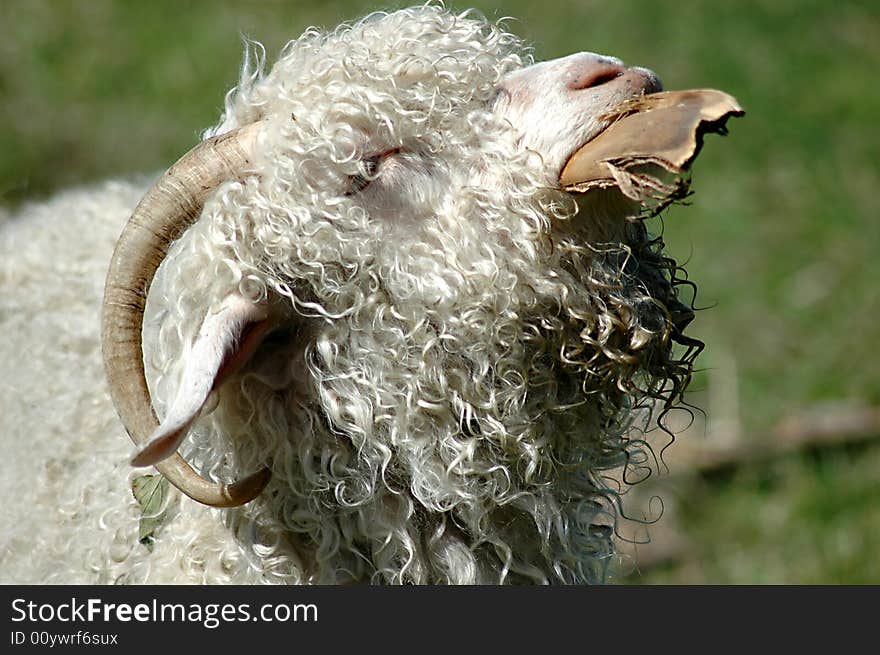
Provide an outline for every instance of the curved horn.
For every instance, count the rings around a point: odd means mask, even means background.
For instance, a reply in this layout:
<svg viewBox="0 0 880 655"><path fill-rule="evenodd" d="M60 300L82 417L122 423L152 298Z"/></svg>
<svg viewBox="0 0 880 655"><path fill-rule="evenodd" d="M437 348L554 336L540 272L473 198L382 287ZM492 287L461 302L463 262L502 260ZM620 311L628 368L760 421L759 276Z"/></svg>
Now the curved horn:
<svg viewBox="0 0 880 655"><path fill-rule="evenodd" d="M250 165L260 124L255 123L202 142L177 161L149 190L134 211L116 244L106 282L102 312L102 351L112 399L122 422L134 443L141 447L158 425L146 381L142 349L142 326L147 294L156 272L172 243L199 218L207 196L223 181L239 177ZM211 506L228 507L244 504L260 493L269 480L270 472L265 468L240 481L228 485L212 482L200 476L178 453L154 466L177 488L192 499Z"/></svg>

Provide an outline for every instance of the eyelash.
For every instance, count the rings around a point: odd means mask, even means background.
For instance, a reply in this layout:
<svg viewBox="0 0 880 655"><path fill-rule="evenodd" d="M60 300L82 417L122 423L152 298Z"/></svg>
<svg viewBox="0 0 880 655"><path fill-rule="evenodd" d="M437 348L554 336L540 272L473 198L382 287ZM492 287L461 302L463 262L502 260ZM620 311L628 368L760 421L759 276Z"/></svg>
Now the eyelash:
<svg viewBox="0 0 880 655"><path fill-rule="evenodd" d="M351 190L349 195L358 193L366 189L376 176L380 162L384 155L374 155L363 160L363 164L365 172L350 176Z"/></svg>
<svg viewBox="0 0 880 655"><path fill-rule="evenodd" d="M364 169L364 173L359 173L349 177L351 190L344 195L353 195L361 192L369 186L376 177L380 166L382 162L385 158L398 152L396 148L366 158L362 160Z"/></svg>

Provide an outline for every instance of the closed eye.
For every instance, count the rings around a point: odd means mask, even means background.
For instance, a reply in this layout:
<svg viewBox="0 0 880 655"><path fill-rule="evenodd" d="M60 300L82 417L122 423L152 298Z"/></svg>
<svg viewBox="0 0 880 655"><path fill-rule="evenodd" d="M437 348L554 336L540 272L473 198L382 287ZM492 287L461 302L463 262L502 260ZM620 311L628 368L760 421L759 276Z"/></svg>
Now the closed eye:
<svg viewBox="0 0 880 655"><path fill-rule="evenodd" d="M359 193L368 187L379 175L382 161L387 157L397 153L398 149L392 149L364 158L361 162L362 172L349 176L350 188L344 195L349 196Z"/></svg>

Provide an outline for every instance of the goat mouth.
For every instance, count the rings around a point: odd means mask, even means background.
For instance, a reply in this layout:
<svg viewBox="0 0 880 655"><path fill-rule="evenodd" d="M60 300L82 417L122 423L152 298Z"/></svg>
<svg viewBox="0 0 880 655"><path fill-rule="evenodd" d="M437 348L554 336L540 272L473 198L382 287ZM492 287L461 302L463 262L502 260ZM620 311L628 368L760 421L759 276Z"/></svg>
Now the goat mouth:
<svg viewBox="0 0 880 655"><path fill-rule="evenodd" d="M559 180L560 188L571 193L586 193L598 188L616 187L627 197L644 205L673 200L686 191L687 183L683 176L698 155L706 133L726 134L726 122L732 116L741 116L745 113L735 98L724 92L712 89L647 92L625 101L604 117L610 125L577 150L564 165ZM648 87L660 84L656 77L642 76Z"/></svg>

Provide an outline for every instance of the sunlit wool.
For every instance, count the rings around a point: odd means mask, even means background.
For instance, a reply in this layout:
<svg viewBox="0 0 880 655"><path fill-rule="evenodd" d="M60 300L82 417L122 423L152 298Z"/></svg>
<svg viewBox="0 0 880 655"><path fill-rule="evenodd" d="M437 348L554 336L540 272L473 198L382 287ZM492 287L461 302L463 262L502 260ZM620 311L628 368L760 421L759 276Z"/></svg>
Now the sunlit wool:
<svg viewBox="0 0 880 655"><path fill-rule="evenodd" d="M616 483L604 477L639 450L626 436L634 407L677 402L688 381L695 350L673 354L691 312L677 300L678 269L640 221L624 220L613 203L581 202L556 189L540 155L523 147L503 112L492 112L502 77L531 63L521 41L476 15L458 15L430 6L367 18L326 35L312 29L288 45L270 72L248 64L214 135L260 119L265 122L255 174L223 185L207 204L200 220L174 247L151 292L146 323L146 362L159 415L174 398L188 350L206 314L231 293L270 303L278 326L247 366L225 383L181 449L189 461L209 476L229 480L268 465L273 479L256 501L232 510L208 509L173 493L151 551L138 541L139 510L126 486L128 445L110 418L97 434L54 436L71 440L61 447L103 459L101 479L86 465L57 468L64 481L63 524L46 536L49 554L74 541L55 568L34 562L35 554L9 556L19 571L10 580L96 581L486 583L603 581L612 553L610 536L616 520ZM101 416L113 416L101 382L90 392ZM24 532L7 538L10 551L23 547ZM67 386L79 384L73 371L57 371ZM95 261L110 258L102 243ZM87 223L75 210L69 220Z"/></svg>

